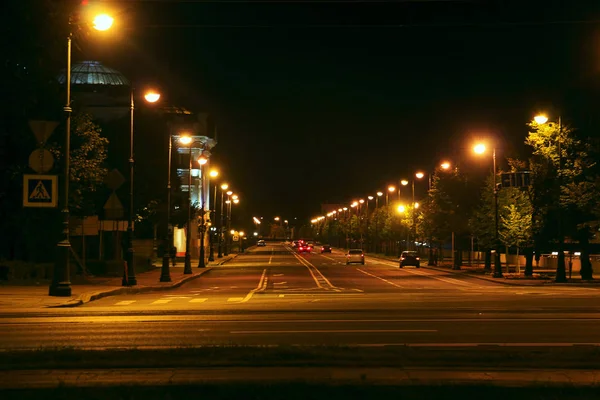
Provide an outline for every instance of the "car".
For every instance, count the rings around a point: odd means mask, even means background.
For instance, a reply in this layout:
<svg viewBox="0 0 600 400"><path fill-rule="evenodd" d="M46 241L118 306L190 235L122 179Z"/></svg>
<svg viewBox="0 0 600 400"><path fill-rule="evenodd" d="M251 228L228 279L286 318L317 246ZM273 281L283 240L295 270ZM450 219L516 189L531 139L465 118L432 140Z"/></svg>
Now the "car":
<svg viewBox="0 0 600 400"><path fill-rule="evenodd" d="M312 251L312 246L311 246L307 244L300 244L298 247L298 252L301 253L311 253Z"/></svg>
<svg viewBox="0 0 600 400"><path fill-rule="evenodd" d="M399 261L399 267L402 268L407 265L414 266L417 268L420 268L420 257L419 257L417 252L415 251L403 251L401 254Z"/></svg>
<svg viewBox="0 0 600 400"><path fill-rule="evenodd" d="M362 249L350 249L346 255L346 265L348 265L351 263L359 263L363 265L365 264L364 257L364 253Z"/></svg>
<svg viewBox="0 0 600 400"><path fill-rule="evenodd" d="M266 242L264 240L260 240L257 242L257 246L262 247L266 246Z"/></svg>
<svg viewBox="0 0 600 400"><path fill-rule="evenodd" d="M320 252L323 253L327 252L330 253L332 252L331 246L329 244L325 244L321 246L321 248Z"/></svg>

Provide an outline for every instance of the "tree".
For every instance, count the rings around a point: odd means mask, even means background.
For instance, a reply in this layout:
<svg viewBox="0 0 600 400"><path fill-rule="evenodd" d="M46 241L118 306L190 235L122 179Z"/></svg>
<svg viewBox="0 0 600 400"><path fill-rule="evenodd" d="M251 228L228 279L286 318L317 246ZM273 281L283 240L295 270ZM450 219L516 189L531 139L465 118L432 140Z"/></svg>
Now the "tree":
<svg viewBox="0 0 600 400"><path fill-rule="evenodd" d="M501 222L502 226L499 233L500 239L507 247L517 247L517 259L519 255L519 248L524 244L531 240L531 212L530 207L524 207L522 203L515 203L505 206L506 214L501 217ZM507 273L508 271L508 251L507 253ZM518 273L520 273L520 269L519 267Z"/></svg>
<svg viewBox="0 0 600 400"><path fill-rule="evenodd" d="M542 124L532 122L528 124L530 130L526 143L532 147L533 155L532 162L534 177L535 200L534 205L542 227L540 231L562 243L566 234L578 240L582 248L581 255L581 275L583 279L592 279L591 263L589 259L589 241L597 225L598 215L594 210L600 193L600 188L597 184L599 172L596 160L600 154L596 143L588 138L581 140L573 129L552 123ZM562 281L566 280L563 248L560 248L557 269L557 280ZM555 225L553 221L558 221L560 229L548 235L548 231Z"/></svg>

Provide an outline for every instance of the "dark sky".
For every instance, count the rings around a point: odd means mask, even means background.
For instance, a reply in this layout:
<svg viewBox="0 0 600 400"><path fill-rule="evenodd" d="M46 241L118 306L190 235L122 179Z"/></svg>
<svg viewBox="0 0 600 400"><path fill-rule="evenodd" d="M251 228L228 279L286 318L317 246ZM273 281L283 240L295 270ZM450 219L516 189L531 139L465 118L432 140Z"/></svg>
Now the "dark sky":
<svg viewBox="0 0 600 400"><path fill-rule="evenodd" d="M562 115L568 123L590 129L598 125L593 110L599 95L600 3L592 1L487 1L314 2L174 1L109 2L114 7L128 6L120 35L111 42L95 42L93 53L107 64L139 78L158 80L170 99L195 110L206 110L216 117L220 141L213 157L230 183L241 194L246 214L307 218L317 214L321 202L344 202L369 194L420 169L429 169L443 157L463 158L470 138L481 135L496 140L504 156L522 155L527 122L539 109Z"/></svg>

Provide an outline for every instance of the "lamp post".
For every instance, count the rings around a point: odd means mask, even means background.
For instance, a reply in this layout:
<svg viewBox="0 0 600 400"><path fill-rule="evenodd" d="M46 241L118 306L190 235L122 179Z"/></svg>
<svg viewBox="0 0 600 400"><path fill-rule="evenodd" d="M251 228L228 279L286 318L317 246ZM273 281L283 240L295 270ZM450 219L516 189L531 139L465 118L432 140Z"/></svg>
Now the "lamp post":
<svg viewBox="0 0 600 400"><path fill-rule="evenodd" d="M129 215L127 229L127 253L126 258L127 268L123 275L122 286L135 286L137 282L135 274L134 261L133 234L133 225L134 203L133 199L134 193L134 112L135 108L134 95L134 89L132 84L130 95L130 146L129 167L130 176L129 183ZM154 91L148 91L144 96L145 100L150 103L153 103L159 100L160 94Z"/></svg>
<svg viewBox="0 0 600 400"><path fill-rule="evenodd" d="M224 221L223 222L224 214L223 210L224 204L224 191L228 189L228 183L223 183L220 188L221 188L220 211L219 221L218 236L218 259L223 257L222 249L223 239L224 231L223 233Z"/></svg>
<svg viewBox="0 0 600 400"><path fill-rule="evenodd" d="M499 249L500 248L499 241L499 224L498 201L498 187L497 182L496 159L496 149L494 145L492 153L493 165L493 183L494 205L494 222L495 226L494 231L494 270L493 277L498 278L503 278ZM473 149L476 154L483 154L486 150L486 146L480 143L475 145Z"/></svg>
<svg viewBox="0 0 600 400"><path fill-rule="evenodd" d="M225 241L224 254L226 257L229 253L229 247L230 245L229 240L230 236L229 235L231 223L231 195L234 193L230 190L226 192L227 196L227 200L225 201L226 207L226 226L227 226L225 234Z"/></svg>
<svg viewBox="0 0 600 400"><path fill-rule="evenodd" d="M396 187L392 185L391 185L389 186L388 187L388 191L386 193L386 206L389 206L389 193L392 193L396 191Z"/></svg>
<svg viewBox="0 0 600 400"><path fill-rule="evenodd" d="M567 282L564 249L563 217L562 207L559 200L558 204L557 215L558 244L557 267L555 281L561 283ZM557 180L559 196L563 186L562 167L563 160L562 153L562 120L560 115L558 121L558 138L557 142L558 158ZM541 125L547 123L548 119L547 115L539 115L534 118L535 122Z"/></svg>
<svg viewBox="0 0 600 400"><path fill-rule="evenodd" d="M189 152L188 175L188 212L186 224L186 244L184 264L184 274L192 274L191 263L191 256L190 252L191 240L191 215L192 203L191 199L192 183L192 176L191 172L192 168L192 138L188 136L183 136L178 140L183 144L189 145Z"/></svg>
<svg viewBox="0 0 600 400"><path fill-rule="evenodd" d="M67 38L67 54L66 77L65 83L66 87L66 102L63 110L65 113L65 131L64 153L63 188L60 201L62 208L61 212L63 219L62 239L57 244L57 255L54 266L52 282L49 287L49 295L64 297L71 296L70 267L70 255L71 249L69 227L70 214L69 205L70 153L71 117L72 112L71 103L71 77L72 33L70 29ZM102 14L95 17L93 24L94 29L101 31L109 30L112 25L114 19L106 14ZM74 19L71 15L69 18L69 25L75 25Z"/></svg>
<svg viewBox="0 0 600 400"><path fill-rule="evenodd" d="M200 235L200 242L199 257L198 268L205 268L206 266L204 241L206 229L205 218L205 201L204 178L204 166L208 161L207 157L201 156L198 160L200 167L200 190L201 220L200 224L198 228Z"/></svg>
<svg viewBox="0 0 600 400"><path fill-rule="evenodd" d="M208 202L213 206L209 217L211 221L216 221L216 213L217 191L217 184L214 185L214 190L213 203ZM210 262L215 260L214 255L214 233L211 231L209 234L209 254L208 261ZM208 175L212 178L216 178L219 174L217 170L211 170Z"/></svg>
<svg viewBox="0 0 600 400"><path fill-rule="evenodd" d="M171 281L169 265L171 249L173 245L173 234L171 224L171 174L172 152L172 137L169 132L168 159L168 168L167 191L167 211L166 215L167 225L167 242L164 247L160 281L163 282L169 282Z"/></svg>

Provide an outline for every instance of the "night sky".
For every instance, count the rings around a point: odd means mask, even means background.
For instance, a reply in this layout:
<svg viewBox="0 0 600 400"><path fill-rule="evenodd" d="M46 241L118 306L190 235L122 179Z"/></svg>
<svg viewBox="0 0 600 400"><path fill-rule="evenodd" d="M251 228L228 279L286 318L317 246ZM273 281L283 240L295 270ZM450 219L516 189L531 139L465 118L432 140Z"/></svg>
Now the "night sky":
<svg viewBox="0 0 600 400"><path fill-rule="evenodd" d="M111 6L126 10L120 32L111 40L88 42L85 57L93 57L137 79L159 82L170 101L195 110L208 111L217 119L219 143L213 159L241 197L246 214L305 219L317 215L321 202L347 202L359 196L365 196L420 169L431 169L442 158L464 158L471 137L487 137L495 140L503 156L526 156L523 141L527 132L525 124L539 110L562 114L565 121L594 134L598 125L596 108L600 86L600 3L592 1L458 1L338 2L280 1L251 2L225 1L146 1L108 2Z"/></svg>

